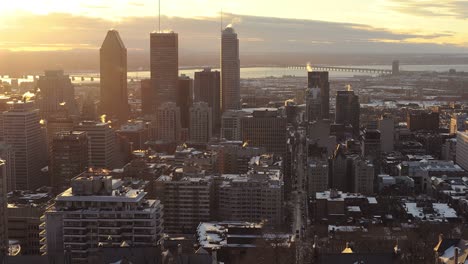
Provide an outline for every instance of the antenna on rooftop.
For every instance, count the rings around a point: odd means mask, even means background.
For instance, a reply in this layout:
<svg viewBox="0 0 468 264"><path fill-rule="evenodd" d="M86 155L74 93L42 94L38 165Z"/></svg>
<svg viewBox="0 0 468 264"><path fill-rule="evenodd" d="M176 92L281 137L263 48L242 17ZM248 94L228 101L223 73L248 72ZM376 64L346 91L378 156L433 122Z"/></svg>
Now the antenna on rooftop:
<svg viewBox="0 0 468 264"><path fill-rule="evenodd" d="M158 0L158 33L161 33L161 0Z"/></svg>

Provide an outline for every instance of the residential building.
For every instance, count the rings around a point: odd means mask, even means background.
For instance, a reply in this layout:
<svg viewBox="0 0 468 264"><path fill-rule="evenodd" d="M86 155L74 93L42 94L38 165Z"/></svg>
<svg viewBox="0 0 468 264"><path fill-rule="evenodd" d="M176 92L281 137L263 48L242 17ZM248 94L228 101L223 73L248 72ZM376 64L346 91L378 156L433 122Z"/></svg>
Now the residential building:
<svg viewBox="0 0 468 264"><path fill-rule="evenodd" d="M196 102L190 109L190 119L189 136L190 142L197 143L207 143L211 139L212 135L212 108L205 102Z"/></svg>

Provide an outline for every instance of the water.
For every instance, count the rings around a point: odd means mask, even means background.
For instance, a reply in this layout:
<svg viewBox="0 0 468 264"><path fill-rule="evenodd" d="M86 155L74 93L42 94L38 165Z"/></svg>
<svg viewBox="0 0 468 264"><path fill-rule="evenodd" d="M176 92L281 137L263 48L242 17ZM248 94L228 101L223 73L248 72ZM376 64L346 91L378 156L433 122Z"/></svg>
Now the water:
<svg viewBox="0 0 468 264"><path fill-rule="evenodd" d="M308 72L304 69L296 69L273 67L251 67L247 68L241 68L241 78L245 79L254 78L277 77L289 76L306 77ZM418 71L441 72L446 72L452 69L461 72L468 72L468 64L462 64L458 65L400 65L400 71ZM370 75L369 73L349 72L332 72L330 72L330 79L349 78L358 75ZM84 82L80 78L76 78L73 82L78 84L81 83L89 83L90 81L89 77L97 76L99 73L80 72L68 72L67 74L87 77ZM391 70L391 65L345 65L343 66L336 66L339 67L381 69ZM150 71L131 71L127 73L129 79L141 79L150 77ZM184 74L193 78L196 71L200 71L203 69L181 69L178 74ZM33 81L33 76L27 76L27 78L18 79L19 83L24 82ZM11 82L11 79L7 76L0 76L0 80L7 82ZM100 78L94 78L94 82L98 82ZM212 69L216 71L220 69Z"/></svg>

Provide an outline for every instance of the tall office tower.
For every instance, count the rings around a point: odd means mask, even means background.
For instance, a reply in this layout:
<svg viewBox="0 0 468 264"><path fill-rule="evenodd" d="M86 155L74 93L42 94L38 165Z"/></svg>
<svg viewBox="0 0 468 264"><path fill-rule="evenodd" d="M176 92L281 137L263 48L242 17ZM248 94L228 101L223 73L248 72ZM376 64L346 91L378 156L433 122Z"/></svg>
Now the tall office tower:
<svg viewBox="0 0 468 264"><path fill-rule="evenodd" d="M307 122L310 122L323 119L322 110L322 98L320 92L320 88L315 87L313 88L307 88L306 95L306 109L305 118Z"/></svg>
<svg viewBox="0 0 468 264"><path fill-rule="evenodd" d="M228 140L241 140L241 118L249 114L248 113L240 110L228 110L224 112L223 111L221 118L221 138Z"/></svg>
<svg viewBox="0 0 468 264"><path fill-rule="evenodd" d="M351 191L352 187L352 176L351 169L350 165L352 165L349 161L349 156L346 152L345 145L339 144L336 149L331 159L331 166L332 174L330 178L330 187L339 190L346 192Z"/></svg>
<svg viewBox="0 0 468 264"><path fill-rule="evenodd" d="M40 99L38 100L38 104L40 111L41 116L47 119L50 115L55 113L60 110L61 104L65 103L68 107L71 113L74 114L76 110L76 105L74 97L74 88L68 75L64 75L64 72L61 70L51 70L47 71L46 70L44 75L39 77L37 84L38 89L40 89Z"/></svg>
<svg viewBox="0 0 468 264"><path fill-rule="evenodd" d="M200 222L208 221L212 220L212 214L211 210L214 196L213 193L214 189L212 177L185 177L181 175L168 176L163 175L154 182L156 198L160 200L164 206L164 229L166 233L175 234L193 234Z"/></svg>
<svg viewBox="0 0 468 264"><path fill-rule="evenodd" d="M369 129L365 129L362 144L362 156L373 161L377 161L380 159L381 155L381 134L379 130Z"/></svg>
<svg viewBox="0 0 468 264"><path fill-rule="evenodd" d="M190 142L203 143L207 143L211 139L212 135L212 109L208 105L208 103L204 102L196 102L190 109L190 126L189 130L190 138Z"/></svg>
<svg viewBox="0 0 468 264"><path fill-rule="evenodd" d="M286 131L287 122L285 118L281 117L277 111L270 111L267 110L263 111L254 111L252 115L241 118L241 122L242 140L252 146L259 147L264 147L268 152L280 155L286 154L287 150L287 129Z"/></svg>
<svg viewBox="0 0 468 264"><path fill-rule="evenodd" d="M3 117L4 137L5 143L11 146L14 153L15 161L15 165L11 181L12 189L33 190L47 184L47 179L41 177L41 170L46 164L45 142L42 136L39 113L39 109L34 109L34 102L12 102L10 110L3 113Z"/></svg>
<svg viewBox="0 0 468 264"><path fill-rule="evenodd" d="M154 114L155 112L152 105L153 99L153 91L154 93L151 83L151 79L143 79L145 80L141 80L141 111L144 116Z"/></svg>
<svg viewBox="0 0 468 264"><path fill-rule="evenodd" d="M461 166L463 169L468 170L468 132L457 132L456 153L456 160L457 164Z"/></svg>
<svg viewBox="0 0 468 264"><path fill-rule="evenodd" d="M8 249L8 216L7 209L8 205L7 196L8 192L7 181L7 166L5 160L0 160L0 248L3 250ZM2 252L3 257L5 252Z"/></svg>
<svg viewBox="0 0 468 264"><path fill-rule="evenodd" d="M309 159L307 169L308 195L313 194L313 193L325 191L329 189L329 169L328 160Z"/></svg>
<svg viewBox="0 0 468 264"><path fill-rule="evenodd" d="M175 33L158 33L154 32L150 34L150 61L151 79L153 90L153 99L152 106L153 112L157 111L158 107L167 102L172 102L176 103L177 99L178 75L178 35Z"/></svg>
<svg viewBox="0 0 468 264"><path fill-rule="evenodd" d="M55 198L55 205L48 208L44 215L45 231L45 239L41 241L48 256L52 257L63 253L65 249L69 249L71 254L71 263L93 263L90 259L98 252L100 245L107 245L122 248L124 244L130 247L151 247L161 242L163 230L163 207L159 200L146 199L147 194L141 185L134 182L117 179L113 179L108 173L100 172L86 172L72 179L70 188Z"/></svg>
<svg viewBox="0 0 468 264"><path fill-rule="evenodd" d="M97 122L93 121L83 121L76 126L74 130L79 131L83 131L87 133L89 150L88 151L88 167L93 168L98 168L113 169L115 165L116 161L117 152L116 145L116 140L115 133L108 123Z"/></svg>
<svg viewBox="0 0 468 264"><path fill-rule="evenodd" d="M176 103L180 110L181 127L189 129L190 109L191 105L192 107L193 99L193 79L185 75L181 75L179 78L176 94Z"/></svg>
<svg viewBox="0 0 468 264"><path fill-rule="evenodd" d="M335 123L340 124L347 125L351 125L353 129L353 137L359 137L360 125L359 121L360 119L360 108L359 97L351 90L346 91L337 91L336 102L336 106Z"/></svg>
<svg viewBox="0 0 468 264"><path fill-rule="evenodd" d="M329 76L328 72L327 72L311 71L313 72L308 72L308 88L316 88L316 87L320 88L321 105L322 107L321 115L321 119L329 119L329 115L330 109L329 105L330 105L329 101L330 101L329 97L330 89Z"/></svg>
<svg viewBox="0 0 468 264"><path fill-rule="evenodd" d="M221 124L221 110L220 106L221 102L220 73L219 71L213 71L209 68L205 68L204 70L199 72L195 72L194 85L194 102L206 102L212 110L212 114L213 134L218 135L220 134Z"/></svg>
<svg viewBox="0 0 468 264"><path fill-rule="evenodd" d="M116 118L123 122L128 120L130 109L128 102L127 83L127 50L117 30L109 30L100 49L100 113L105 114L110 118Z"/></svg>
<svg viewBox="0 0 468 264"><path fill-rule="evenodd" d="M392 116L385 114L383 115L382 115L378 122L378 128L381 134L381 151L387 153L392 152L394 149L394 144L395 122Z"/></svg>
<svg viewBox="0 0 468 264"><path fill-rule="evenodd" d="M88 165L88 140L86 132L78 131L63 131L55 134L51 143L51 155L50 164L51 182L55 192L59 193L70 187L70 183L71 179L85 171Z"/></svg>
<svg viewBox="0 0 468 264"><path fill-rule="evenodd" d="M450 134L457 134L458 131L465 131L467 127L468 128L467 124L468 118L468 114L464 113L453 113L450 122Z"/></svg>
<svg viewBox="0 0 468 264"><path fill-rule="evenodd" d="M320 148L326 148L328 156L332 156L334 151L335 151L336 147L337 140L335 136L330 135L331 129L331 121L326 119L324 120L320 120L312 122L307 125L307 144L309 152L310 152L310 146L316 145ZM309 155L310 156L311 152Z"/></svg>
<svg viewBox="0 0 468 264"><path fill-rule="evenodd" d="M173 102L167 102L160 106L157 111L156 116L156 123L155 125L156 129L157 139L163 141L172 143L179 142L180 138L181 125L180 118L180 108Z"/></svg>
<svg viewBox="0 0 468 264"><path fill-rule="evenodd" d="M239 47L239 41L237 35L232 27L227 27L222 31L221 44L221 106L222 112L229 110L236 110L240 109L240 70Z"/></svg>
<svg viewBox="0 0 468 264"><path fill-rule="evenodd" d="M353 187L353 191L351 192L364 194L366 195L370 195L374 193L374 165L368 160L364 159L360 157L355 157L352 162L353 174L353 181L354 179Z"/></svg>

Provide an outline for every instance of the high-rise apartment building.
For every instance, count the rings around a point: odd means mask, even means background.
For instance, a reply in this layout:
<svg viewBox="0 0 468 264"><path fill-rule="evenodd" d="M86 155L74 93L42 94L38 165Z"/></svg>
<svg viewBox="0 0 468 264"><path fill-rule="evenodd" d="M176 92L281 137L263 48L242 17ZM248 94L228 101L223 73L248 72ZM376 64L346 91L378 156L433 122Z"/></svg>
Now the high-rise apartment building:
<svg viewBox="0 0 468 264"><path fill-rule="evenodd" d="M55 113L60 110L61 105L66 104L69 110L72 115L76 110L76 105L74 97L74 88L68 75L64 75L64 72L61 70L47 70L44 75L39 77L37 84L37 86L40 91L40 97L38 101L37 101L41 116L47 119L50 115Z"/></svg>
<svg viewBox="0 0 468 264"><path fill-rule="evenodd" d="M56 197L55 204L46 211L44 218L45 225L44 242L44 249L46 254L52 256L63 253L65 249L70 249L72 263L89 263L90 259L99 249L100 245L120 246L125 244L131 247L145 247L153 246L161 241L163 230L163 207L159 200L146 199L147 194L140 185L135 186L135 182L114 179L106 173L98 172L86 172L72 179L71 187Z"/></svg>
<svg viewBox="0 0 468 264"><path fill-rule="evenodd" d="M222 31L221 42L221 108L224 113L227 110L236 110L240 109L240 70L239 47L239 41L236 33L232 27L227 27Z"/></svg>
<svg viewBox="0 0 468 264"><path fill-rule="evenodd" d="M330 113L329 107L330 103L329 102L330 85L329 80L329 76L328 72L310 71L312 72L308 72L308 88L312 89L313 88L319 88L320 90L321 106L321 119L329 119L329 111Z"/></svg>
<svg viewBox="0 0 468 264"><path fill-rule="evenodd" d="M190 126L189 130L190 138L190 142L203 143L207 143L211 139L212 135L212 108L205 102L196 102L190 109Z"/></svg>
<svg viewBox="0 0 468 264"><path fill-rule="evenodd" d="M88 139L89 152L88 161L88 167L93 168L103 168L110 169L114 168L116 160L116 140L115 133L108 123L97 122L93 121L84 121L80 123L75 127L75 131L83 131L87 133Z"/></svg>
<svg viewBox="0 0 468 264"><path fill-rule="evenodd" d="M168 102L161 105L157 110L155 127L156 131L157 139L162 141L174 143L179 141L180 139L181 124L180 119L180 108L173 102Z"/></svg>
<svg viewBox="0 0 468 264"><path fill-rule="evenodd" d="M204 70L199 72L195 72L194 85L194 102L206 102L212 110L212 114L213 134L219 135L221 126L221 99L220 76L220 71L213 71L209 68L205 68Z"/></svg>
<svg viewBox="0 0 468 264"><path fill-rule="evenodd" d="M249 145L257 147L264 147L267 152L282 155L286 154L287 148L287 133L286 129L287 125L287 120L279 115L278 111L266 110L253 111L252 115L241 118L241 126L242 142L248 142Z"/></svg>
<svg viewBox="0 0 468 264"><path fill-rule="evenodd" d="M86 132L78 131L63 131L55 134L51 143L50 165L51 183L56 193L61 192L70 187L70 183L71 179L85 171L88 166L88 140Z"/></svg>
<svg viewBox="0 0 468 264"><path fill-rule="evenodd" d="M154 32L150 34L150 61L151 79L153 90L153 97L152 108L155 112L161 105L167 102L172 102L176 103L177 99L178 75L178 34L173 32L169 33Z"/></svg>
<svg viewBox="0 0 468 264"><path fill-rule="evenodd" d="M352 163L353 175L353 193L359 193L363 194L370 195L374 193L374 165L368 160L359 157L353 159Z"/></svg>
<svg viewBox="0 0 468 264"><path fill-rule="evenodd" d="M128 103L127 82L127 50L117 30L109 30L100 49L100 113L105 114L110 118L116 118L123 122L127 120L129 116L130 108Z"/></svg>
<svg viewBox="0 0 468 264"><path fill-rule="evenodd" d="M335 123L340 124L347 125L351 125L353 129L353 133L354 137L359 136L360 126L360 107L359 98L351 89L346 91L337 91L336 100L336 106Z"/></svg>
<svg viewBox="0 0 468 264"><path fill-rule="evenodd" d="M41 130L39 110L34 108L34 102L12 102L10 110L3 113L4 140L6 144L10 145L14 154L15 164L11 180L11 188L14 189L32 190L47 184L47 179L41 177L41 170L46 164L46 143Z"/></svg>

